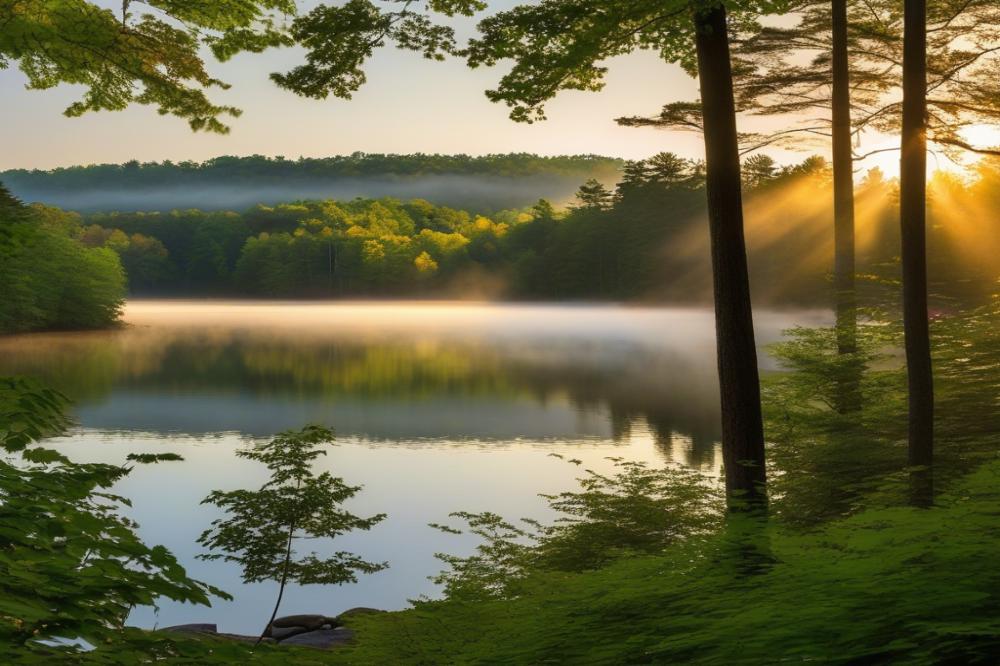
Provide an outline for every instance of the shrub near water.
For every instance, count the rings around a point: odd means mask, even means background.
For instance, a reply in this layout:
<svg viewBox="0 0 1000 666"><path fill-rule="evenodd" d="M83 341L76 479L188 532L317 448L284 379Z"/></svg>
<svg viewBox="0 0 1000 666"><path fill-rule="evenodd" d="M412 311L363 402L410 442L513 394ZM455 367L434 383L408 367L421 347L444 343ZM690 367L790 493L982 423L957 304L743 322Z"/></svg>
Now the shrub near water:
<svg viewBox="0 0 1000 666"><path fill-rule="evenodd" d="M279 588L275 605L261 635L263 640L277 615L287 583L337 585L356 581L358 573L375 573L388 567L387 562L371 562L343 550L322 557L317 552L301 553L296 550L303 541L334 538L354 530L369 530L385 518L385 513L365 518L357 516L344 509L342 503L355 495L361 487L350 486L327 471L315 473L313 467L319 457L326 455L325 447L332 444L334 437L330 429L313 425L300 430L280 433L268 443L237 451L239 457L264 463L270 473L269 480L257 490L212 491L203 502L225 510L226 516L215 520L197 541L212 552L200 555L201 559L226 561L240 566L244 583L278 582Z"/></svg>
<svg viewBox="0 0 1000 666"><path fill-rule="evenodd" d="M995 517L1000 511L1000 465L993 463L967 478L930 510L903 507L870 510L807 534L779 525L730 525L711 539L682 542L659 556L628 557L595 571L579 573L536 571L521 582L516 599L466 602L459 599L430 603L406 613L360 619L358 647L336 655L335 663L566 664L748 664L814 661L825 663L990 663L1000 649L1000 569L995 556L1000 543ZM764 569L744 567L748 533L769 551L772 564Z"/></svg>
<svg viewBox="0 0 1000 666"><path fill-rule="evenodd" d="M198 638L167 632L152 632L124 626L134 606L153 605L161 598L208 606L212 596L230 599L222 590L190 578L167 548L147 545L138 537L136 524L121 514L130 501L112 492L112 485L131 473L133 465L182 460L175 454L130 454L121 465L72 462L58 452L38 445L40 439L61 434L69 423L64 414L68 403L62 395L26 379L0 377L0 664L93 664L121 666L154 663L214 664L248 663L305 665L323 663L312 650L262 645L252 651L246 643Z"/></svg>
<svg viewBox="0 0 1000 666"><path fill-rule="evenodd" d="M434 578L449 598L466 601L518 597L525 580L538 571L576 572L596 569L625 557L662 553L675 543L712 533L719 525L723 503L718 483L679 467L651 468L645 464L611 457L616 469L610 475L588 470L578 479L580 491L543 496L560 517L548 525L524 518L518 526L491 512L478 513L456 512L450 516L464 522L466 531L480 538L481 542L472 555L465 557L442 554L436 556L449 568ZM432 525L446 533L461 534L463 530L444 525ZM570 459L570 463L580 465L580 460Z"/></svg>
<svg viewBox="0 0 1000 666"><path fill-rule="evenodd" d="M22 379L0 377L0 451L6 456L0 460L0 664L44 659L39 655L67 659L78 652L72 645L79 640L100 646L125 642L124 622L135 605L152 605L161 597L208 606L210 595L225 596L220 590L189 578L166 547L145 545L136 534L137 525L121 514L130 502L110 491L113 485L131 472L131 465L74 463L56 451L35 445L44 437L60 434L68 423L63 415L66 400L59 394ZM129 456L130 461L139 465L180 458L168 454L157 456ZM52 639L68 640L70 645L53 647Z"/></svg>

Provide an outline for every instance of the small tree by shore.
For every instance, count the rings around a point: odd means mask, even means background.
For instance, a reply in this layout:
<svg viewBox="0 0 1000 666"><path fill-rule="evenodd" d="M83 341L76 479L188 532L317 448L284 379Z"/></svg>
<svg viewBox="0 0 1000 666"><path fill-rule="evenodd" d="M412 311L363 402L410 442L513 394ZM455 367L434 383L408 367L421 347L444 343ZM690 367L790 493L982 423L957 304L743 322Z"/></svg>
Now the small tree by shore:
<svg viewBox="0 0 1000 666"><path fill-rule="evenodd" d="M356 494L362 487L347 485L342 479L325 472L316 475L312 468L315 460L326 453L320 446L332 443L334 436L329 429L319 426L308 426L300 430L280 433L269 443L237 452L238 456L264 463L271 472L270 479L257 490L212 491L201 503L215 505L225 510L228 516L215 520L197 541L212 552L200 555L199 559L231 561L240 565L244 583L254 583L272 580L280 584L274 609L257 642L264 638L278 612L287 583L337 585L357 581L357 573L373 573L387 568L388 563L369 562L351 553L340 551L324 558L314 552L298 557L294 548L295 542L302 539L333 538L356 529L367 530L385 518L385 513L363 518L341 509L342 503Z"/></svg>

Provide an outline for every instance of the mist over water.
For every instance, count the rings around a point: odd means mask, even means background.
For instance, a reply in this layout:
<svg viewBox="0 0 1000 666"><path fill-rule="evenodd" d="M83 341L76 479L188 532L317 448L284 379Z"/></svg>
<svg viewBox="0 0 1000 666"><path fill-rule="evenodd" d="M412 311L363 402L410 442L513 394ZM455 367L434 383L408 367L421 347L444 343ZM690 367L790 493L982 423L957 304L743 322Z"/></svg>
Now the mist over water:
<svg viewBox="0 0 1000 666"><path fill-rule="evenodd" d="M429 301L339 303L163 300L130 302L125 313L127 328L116 331L40 334L0 339L0 371L39 377L72 397L82 426L99 429L204 434L232 431L259 438L312 421L329 423L340 432L376 442L408 438L500 440L582 436L611 437L637 419L653 423L666 435L679 431L712 448L719 433L713 319L709 309L636 307L608 305L500 305L485 303ZM814 323L825 319L823 312L760 312L756 317L761 348L778 339L782 330L795 323ZM764 370L775 368L769 356L759 354Z"/></svg>
<svg viewBox="0 0 1000 666"><path fill-rule="evenodd" d="M38 377L73 398L78 427L52 444L75 460L123 463L128 452L180 453L184 462L139 467L116 488L134 501L132 512L146 541L169 546L192 576L224 588L236 597L207 609L165 603L158 614L147 608L137 610L130 621L141 626L214 621L223 631L254 632L273 599L273 585L241 585L237 571L224 563L198 561L195 539L216 514L199 502L211 490L258 486L265 471L257 464L234 457L236 449L313 421L334 427L339 440L319 466L365 488L348 508L360 514L386 512L390 518L371 531L313 545L321 552L343 549L390 562L391 569L342 588L292 587L282 612L335 613L354 606L405 608L408 599L436 592L427 577L441 569L434 552L466 553L476 545L472 538L444 535L428 526L456 510L495 511L511 519L552 517L538 493L572 489L580 469L548 454L582 459L585 468L611 472L610 455L657 465L682 464L716 475L720 468L713 316L709 309L428 302L365 302L135 301L128 303L123 330L14 336L0 339L0 374L17 373ZM790 326L827 322L824 311L757 312L758 344L765 347ZM774 363L762 352L763 368L774 370Z"/></svg>
<svg viewBox="0 0 1000 666"><path fill-rule="evenodd" d="M428 200L436 204L482 212L530 206L543 197L559 205L571 201L582 177L545 174L511 177L477 175L473 176L455 175L348 177L335 177L320 179L289 178L284 182L228 182L223 179L202 178L200 183L146 187L109 188L105 185L67 188L41 186L33 179L26 182L15 173L2 175L4 184L17 196L27 202L38 202L80 212L119 211L168 211L177 209L228 210L243 210L259 204L272 205L306 199L341 199L393 197L404 200L418 198Z"/></svg>

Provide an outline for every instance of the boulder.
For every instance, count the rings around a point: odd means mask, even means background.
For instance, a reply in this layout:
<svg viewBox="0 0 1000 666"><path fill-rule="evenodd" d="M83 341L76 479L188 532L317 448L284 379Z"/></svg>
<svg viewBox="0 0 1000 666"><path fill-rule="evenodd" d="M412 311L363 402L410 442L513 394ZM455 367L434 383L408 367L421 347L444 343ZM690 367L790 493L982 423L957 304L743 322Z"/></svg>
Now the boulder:
<svg viewBox="0 0 1000 666"><path fill-rule="evenodd" d="M343 620L362 615L386 612L375 608L357 607L348 610L335 617L305 614L287 616L276 618L266 631L264 641L290 645L327 649L347 644L353 640L355 632L341 625ZM212 634L222 638L246 642L256 642L257 637L231 634L219 634L216 624L188 624L165 627L160 631Z"/></svg>
<svg viewBox="0 0 1000 666"><path fill-rule="evenodd" d="M273 622L271 626L277 628L303 627L309 630L321 629L324 625L334 625L337 619L321 615L300 614L276 618Z"/></svg>
<svg viewBox="0 0 1000 666"><path fill-rule="evenodd" d="M287 627L275 627L271 626L267 633L268 637L281 641L290 637L313 630L308 628L299 626Z"/></svg>
<svg viewBox="0 0 1000 666"><path fill-rule="evenodd" d="M317 648L320 649L328 649L344 645L352 641L354 636L354 632L344 626L336 629L322 629L299 634L281 641L280 645L291 645Z"/></svg>
<svg viewBox="0 0 1000 666"><path fill-rule="evenodd" d="M337 619L321 615L300 614L276 618L272 624L268 626L265 635L280 641L299 634L326 628L331 629L336 626Z"/></svg>
<svg viewBox="0 0 1000 666"><path fill-rule="evenodd" d="M236 641L257 644L259 638L258 636L254 636L238 634L218 633L217 637ZM265 637L259 641L262 643L278 643L275 639L269 637Z"/></svg>

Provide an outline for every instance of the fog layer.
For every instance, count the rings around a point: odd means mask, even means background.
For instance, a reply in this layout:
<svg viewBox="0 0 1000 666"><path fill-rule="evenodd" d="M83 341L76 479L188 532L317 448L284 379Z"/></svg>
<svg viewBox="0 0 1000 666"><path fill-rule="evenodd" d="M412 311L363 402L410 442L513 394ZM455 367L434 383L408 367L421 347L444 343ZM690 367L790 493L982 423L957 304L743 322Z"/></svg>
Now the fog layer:
<svg viewBox="0 0 1000 666"><path fill-rule="evenodd" d="M286 184L217 181L199 185L184 184L149 187L47 187L36 182L27 183L13 175L7 175L5 183L16 196L27 202L38 202L80 212L117 211L164 211L195 208L206 210L242 210L258 204L270 205L304 199L339 199L393 197L406 200L416 198L426 199L436 204L482 212L530 206L543 197L559 205L570 200L581 182L578 176L552 175L514 176L474 176L452 175L355 177L312 179L289 179Z"/></svg>

